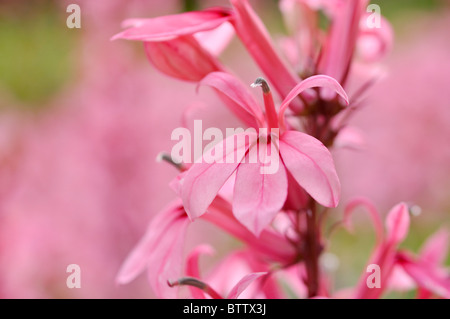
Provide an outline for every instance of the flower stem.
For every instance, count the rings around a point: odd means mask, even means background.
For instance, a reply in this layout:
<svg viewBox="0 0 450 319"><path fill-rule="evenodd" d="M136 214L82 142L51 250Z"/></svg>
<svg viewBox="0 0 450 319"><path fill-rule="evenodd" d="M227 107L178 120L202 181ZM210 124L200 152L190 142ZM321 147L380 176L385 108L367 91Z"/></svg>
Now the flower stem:
<svg viewBox="0 0 450 319"><path fill-rule="evenodd" d="M307 230L304 239L305 242L304 249L305 262L307 275L307 280L308 296L309 298L317 296L319 291L319 265L318 261L320 253L319 245L320 245L318 236L316 218L316 211L315 202L311 200L309 209L306 213Z"/></svg>

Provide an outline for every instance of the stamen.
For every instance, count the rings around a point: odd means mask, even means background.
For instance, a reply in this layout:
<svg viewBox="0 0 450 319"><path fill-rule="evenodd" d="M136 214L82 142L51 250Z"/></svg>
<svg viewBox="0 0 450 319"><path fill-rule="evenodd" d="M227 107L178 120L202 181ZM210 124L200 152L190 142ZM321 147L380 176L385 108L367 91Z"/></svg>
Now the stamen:
<svg viewBox="0 0 450 319"><path fill-rule="evenodd" d="M255 81L255 82L251 84L251 87L254 88L258 87L262 87L263 93L268 93L270 92L270 88L264 78L260 77L258 77Z"/></svg>
<svg viewBox="0 0 450 319"><path fill-rule="evenodd" d="M162 152L157 155L156 160L159 162L164 161L172 165L178 169L178 170L183 171L185 170L185 168L182 163L178 163L175 161L173 159L170 154L164 153L166 152Z"/></svg>
<svg viewBox="0 0 450 319"><path fill-rule="evenodd" d="M255 88L256 87L261 87L263 92L264 101L266 114L266 118L269 131L272 128L278 128L278 118L273 99L271 91L269 86L265 79L261 77L258 77L255 81L255 82L251 84L251 87Z"/></svg>
<svg viewBox="0 0 450 319"><path fill-rule="evenodd" d="M195 278L189 277L184 277L172 282L172 281L168 280L167 282L170 287L179 286L185 285L195 287L202 290L203 291L208 294L214 299L223 299L221 295L219 294L212 288L207 284Z"/></svg>

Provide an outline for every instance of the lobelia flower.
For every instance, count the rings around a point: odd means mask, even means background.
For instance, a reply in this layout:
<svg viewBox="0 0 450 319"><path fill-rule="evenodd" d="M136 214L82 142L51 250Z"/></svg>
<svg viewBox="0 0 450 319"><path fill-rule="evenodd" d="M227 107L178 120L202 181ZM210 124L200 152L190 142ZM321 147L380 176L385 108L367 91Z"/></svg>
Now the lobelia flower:
<svg viewBox="0 0 450 319"><path fill-rule="evenodd" d="M182 268L183 244L189 220L186 215L180 200L175 201L154 218L150 224L144 236L130 254L122 266L116 279L119 284L125 284L131 281L145 269L147 268L150 285L155 293L161 297L174 298L178 292L167 285L167 278L177 278L181 276Z"/></svg>
<svg viewBox="0 0 450 319"><path fill-rule="evenodd" d="M314 87L326 87L332 89L348 102L346 93L335 80L327 76L315 76L302 81L289 93L277 112L267 83L261 78L257 79L253 85L262 87L264 97L265 115L247 90L238 80L229 74L221 72L213 72L203 79L200 84L210 86L221 92L245 110L253 115L260 127L260 131L250 130L230 136L217 144L203 155L180 179L179 193L187 213L192 220L203 215L221 188L234 172L236 172L233 203L233 213L237 219L251 231L257 235L271 222L286 200L288 186L287 173L288 170L295 181L320 204L329 207L335 207L338 203L340 186L331 155L326 147L319 141L313 137L303 133L286 129L284 113L290 102L305 90ZM276 168L266 166L268 156L272 167L273 161L277 163Z"/></svg>
<svg viewBox="0 0 450 319"><path fill-rule="evenodd" d="M149 19L131 19L124 21L123 26L130 28L112 37L112 40L123 39L143 41L145 46L147 56L155 67L168 75L179 79L191 81L198 81L211 72L225 70L215 56L217 52L208 52L206 43L202 43L205 38L200 33L217 31L218 27L222 29L219 46L223 48L230 39L230 31L220 26L228 22L232 24L237 34L249 52L267 77L272 83L283 99L301 79L289 69L276 51L269 34L265 28L263 23L252 9L247 0L232 1L233 10L222 8L212 8L201 11L195 11ZM293 100L292 105L301 105L300 100Z"/></svg>
<svg viewBox="0 0 450 319"><path fill-rule="evenodd" d="M116 278L116 282L120 284L127 284L136 278L142 271L146 270L152 289L158 297L173 298L177 296L177 290L166 283L173 283L183 275L183 253L186 234L190 221L186 214L181 200L177 199L156 216L149 225L145 234L126 259L123 264ZM218 197L214 201L209 208L210 213L203 215L204 219L217 226L246 243L254 256L261 259L274 261L284 264L290 263L295 259L296 251L283 236L271 230L263 230L258 239L237 221L232 214L228 202ZM200 247L187 258L187 276L198 276L192 265L195 255L209 253L209 250Z"/></svg>
<svg viewBox="0 0 450 319"><path fill-rule="evenodd" d="M339 114L331 120L331 136L320 138L327 146L332 145L336 135L340 142L347 137L344 132L349 118L354 114L366 92L384 75L384 71L375 63L385 56L391 49L393 40L393 34L391 26L381 15L366 12L367 0L344 1L336 0L317 1L313 0L282 0L279 5L290 35L281 39L280 44L291 65L301 76L305 77L317 74L326 74L336 79L346 90L351 98L352 104L350 108L340 110ZM300 107L292 105L291 109L294 114L299 115L310 114L316 110L309 103ZM327 102L329 92L323 91L321 100L325 107L323 111L332 113L335 105ZM320 25L321 18L319 12L324 14L329 24L325 29ZM362 140L360 133L356 140Z"/></svg>
<svg viewBox="0 0 450 319"><path fill-rule="evenodd" d="M388 287L388 283L396 262L397 246L406 238L409 228L410 220L408 207L405 203L401 203L392 208L385 219L386 232L384 231L382 221L378 212L371 202L363 198L358 198L348 204L345 211L344 222L347 227L351 227L350 220L350 215L356 206L363 205L368 209L373 222L376 233L376 247L369 260L368 265L377 265L380 270L380 279L379 286L369 287L369 276L373 273L366 272L362 275L353 293L353 298L360 299L374 299L379 298Z"/></svg>
<svg viewBox="0 0 450 319"><path fill-rule="evenodd" d="M331 155L326 146L336 144L343 146L361 145L360 135L355 131L342 129L347 115L339 96L348 104L348 97L342 86L349 87L349 74L355 66L354 58L357 54L365 62L377 61L389 50L392 39L391 29L384 19L381 28L371 28L365 23L369 15L363 11L369 0L342 1L336 0L285 0L280 2L287 19L297 6L306 18L298 22L291 18L292 29L299 38L287 43L291 60L300 67L301 75L296 74L278 55L269 34L247 0L231 0L232 10L218 8L150 19L132 19L125 22L130 28L114 37L143 41L149 60L161 71L170 76L211 87L225 103L249 128L238 130L208 150L193 164L182 168L183 172L173 181L172 186L181 199L154 220L145 236L128 258L118 278L121 282L128 282L147 267L152 286L159 296L175 296L175 291L169 292L169 286L188 285L194 298L236 298L240 296L274 298L284 296L274 275L289 282L298 296L329 297L329 281L323 275L316 275L314 262L323 250L321 231L314 223L316 217L312 212L316 202L326 207L336 207L340 196L340 184ZM385 221L386 231L376 208L365 199L357 199L347 207L343 221L349 226L349 217L355 205L366 205L375 223L377 243L369 263L381 267L381 287L368 288L369 274L364 273L350 296L357 298L378 298L389 289L396 272L402 271L404 277L418 284L420 296L428 297L432 294L447 297L450 290L445 271L438 264L442 258L445 235L436 236L418 258L397 249L407 234L409 226L408 208L403 202L391 209ZM188 256L183 278L182 259L182 245L188 223L200 217L216 225L245 243L247 249L230 253L210 274L202 277L198 264L199 256L213 253L209 246L196 247ZM230 25L283 100L277 110L268 83L260 77L251 85L263 88L264 112L245 87L219 63L217 56L227 43L218 35L231 35ZM331 22L326 32L318 28L318 9L322 9ZM372 79L362 85L358 82L357 98L372 83ZM223 188L231 186L233 194L228 202ZM279 263L280 269L274 272L273 262ZM285 225L276 217L287 218ZM294 130L300 129L313 136ZM216 41L208 45L212 37ZM232 274L224 276L232 268Z"/></svg>
<svg viewBox="0 0 450 319"><path fill-rule="evenodd" d="M123 39L143 41L148 60L160 71L170 76L187 81L198 81L211 72L224 70L215 55L201 44L202 41L208 41L211 37L204 34L204 33L218 28L231 19L232 13L228 10L220 8L213 8L202 11L195 11L147 19L131 19L123 21L123 26L130 28L112 37L112 40ZM229 29L220 28L217 37L221 37L221 46L224 47L229 39ZM214 47L214 54L221 52Z"/></svg>
<svg viewBox="0 0 450 319"><path fill-rule="evenodd" d="M232 252L218 263L206 277L202 281L199 266L199 259L201 255L213 255L214 249L208 245L200 245L193 250L187 258L186 269L186 276L170 283L171 286L178 285L186 285L190 286L190 291L193 297L199 299L204 299L210 297L217 299L221 299L225 296L229 299L235 299L239 297L248 298L267 298L272 291L274 282L268 275L269 270L268 264L263 262L254 255L252 250L240 250ZM249 286L257 279L261 284ZM226 276L222 275L230 269L234 269ZM266 286L270 289L261 289Z"/></svg>
<svg viewBox="0 0 450 319"><path fill-rule="evenodd" d="M447 229L441 229L426 241L417 257L412 256L409 252L402 251L397 254L397 267L400 267L403 271L418 287L418 299L430 298L434 295L445 298L450 298L450 283L449 272L442 266L448 253L450 234Z"/></svg>

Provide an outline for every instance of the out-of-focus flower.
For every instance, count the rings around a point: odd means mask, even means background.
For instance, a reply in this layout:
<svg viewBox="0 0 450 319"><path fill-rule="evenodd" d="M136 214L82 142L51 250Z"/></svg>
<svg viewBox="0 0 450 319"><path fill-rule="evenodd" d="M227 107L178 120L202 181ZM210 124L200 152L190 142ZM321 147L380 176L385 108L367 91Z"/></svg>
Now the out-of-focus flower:
<svg viewBox="0 0 450 319"><path fill-rule="evenodd" d="M364 204L368 207L372 217L377 236L377 244L375 250L367 264L375 264L381 269L380 282L380 286L370 287L367 282L370 273L365 272L361 278L355 289L353 297L358 299L365 298L371 299L380 297L387 287L387 283L395 263L398 244L404 240L409 230L409 212L406 204L401 203L392 208L385 220L386 229L386 233L384 233L380 216L371 204L362 199L359 199L354 201L347 206L345 219L348 224L349 215L355 206L359 204Z"/></svg>
<svg viewBox="0 0 450 319"><path fill-rule="evenodd" d="M199 40L208 40L210 37L205 37L195 38L196 34L216 29L226 22L230 20L232 16L228 10L222 9L210 9L202 11L197 11L148 19L131 19L124 21L123 26L130 28L114 36L112 39L123 39L144 41L145 48L148 58L154 66L167 75L180 79L190 81L199 81L210 72L219 71L223 69L219 62L208 50L204 48ZM226 38L222 40L226 42Z"/></svg>
<svg viewBox="0 0 450 319"><path fill-rule="evenodd" d="M131 281L146 268L152 289L158 296L168 298L174 298L176 295L176 290L170 288L167 284L167 278L177 278L181 276L183 252L186 230L189 223L188 218L180 201L176 201L154 218L140 242L134 249L124 263L117 278L117 283L125 284Z"/></svg>
<svg viewBox="0 0 450 319"><path fill-rule="evenodd" d="M450 234L447 229L441 229L432 236L424 244L417 258L411 256L410 252L400 252L397 256L397 267L400 267L404 273L419 289L418 298L428 298L434 295L444 298L450 298L450 280L448 274L448 270L442 266L448 253Z"/></svg>

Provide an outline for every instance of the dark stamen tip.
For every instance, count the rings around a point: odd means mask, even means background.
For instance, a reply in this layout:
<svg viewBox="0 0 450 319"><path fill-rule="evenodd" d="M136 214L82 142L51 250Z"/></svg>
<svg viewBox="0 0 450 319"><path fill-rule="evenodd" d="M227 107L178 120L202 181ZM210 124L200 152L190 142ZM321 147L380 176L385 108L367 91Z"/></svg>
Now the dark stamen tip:
<svg viewBox="0 0 450 319"><path fill-rule="evenodd" d="M156 159L158 162L163 161L164 161L174 166L181 171L183 170L183 166L182 163L179 162L174 160L171 156L172 155L163 152L158 154Z"/></svg>
<svg viewBox="0 0 450 319"><path fill-rule="evenodd" d="M258 77L255 81L255 82L251 84L251 87L261 87L263 91L263 93L269 93L270 91L269 85L268 84L264 78L260 77Z"/></svg>

